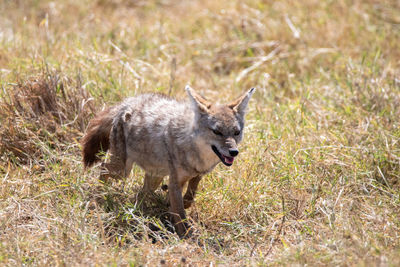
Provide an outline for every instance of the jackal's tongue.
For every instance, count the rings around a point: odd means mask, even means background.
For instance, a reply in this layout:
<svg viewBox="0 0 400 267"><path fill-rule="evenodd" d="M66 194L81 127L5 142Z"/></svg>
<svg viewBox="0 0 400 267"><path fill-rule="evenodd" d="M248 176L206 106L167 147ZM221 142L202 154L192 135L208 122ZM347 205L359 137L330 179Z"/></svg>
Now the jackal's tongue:
<svg viewBox="0 0 400 267"><path fill-rule="evenodd" d="M228 157L223 155L223 157L226 163L231 164L233 164L234 160L234 158L232 157Z"/></svg>

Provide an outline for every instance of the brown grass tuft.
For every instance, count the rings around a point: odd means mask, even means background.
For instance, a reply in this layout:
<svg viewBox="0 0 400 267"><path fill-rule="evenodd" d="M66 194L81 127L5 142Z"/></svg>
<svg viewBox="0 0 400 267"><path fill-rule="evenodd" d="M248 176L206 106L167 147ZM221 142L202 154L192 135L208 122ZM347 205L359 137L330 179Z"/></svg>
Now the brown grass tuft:
<svg viewBox="0 0 400 267"><path fill-rule="evenodd" d="M0 131L0 152L5 155L4 160L12 160L23 164L27 164L34 160L42 158L47 153L46 149L62 151L62 146L67 146L77 138L85 128L90 115L93 111L87 92L83 89L76 86L71 86L71 81L57 73L49 73L39 75L14 85L7 96L0 103L0 119L3 126Z"/></svg>

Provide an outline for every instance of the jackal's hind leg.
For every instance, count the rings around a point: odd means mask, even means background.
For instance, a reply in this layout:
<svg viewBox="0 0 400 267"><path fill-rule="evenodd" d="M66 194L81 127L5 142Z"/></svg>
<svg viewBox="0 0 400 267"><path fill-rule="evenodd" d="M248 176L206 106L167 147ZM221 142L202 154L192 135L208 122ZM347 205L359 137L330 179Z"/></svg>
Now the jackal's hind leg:
<svg viewBox="0 0 400 267"><path fill-rule="evenodd" d="M149 193L153 193L159 186L163 180L164 177L162 176L153 175L146 173L144 179L144 183L142 191L145 192Z"/></svg>
<svg viewBox="0 0 400 267"><path fill-rule="evenodd" d="M120 117L115 123L114 121L111 129L110 136L110 151L109 149L110 157L108 163L103 163L101 172L100 179L105 182L107 181L109 177L116 179L120 179L125 177L130 173L127 173L126 158L127 160L126 151L126 146L124 130L124 125L125 121Z"/></svg>

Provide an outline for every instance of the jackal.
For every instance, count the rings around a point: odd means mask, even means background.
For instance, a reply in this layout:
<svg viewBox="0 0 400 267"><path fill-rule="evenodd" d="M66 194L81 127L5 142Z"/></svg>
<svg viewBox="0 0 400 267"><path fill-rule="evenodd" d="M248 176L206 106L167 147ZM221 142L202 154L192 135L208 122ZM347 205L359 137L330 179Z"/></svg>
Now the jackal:
<svg viewBox="0 0 400 267"><path fill-rule="evenodd" d="M177 234L183 238L188 232L188 226L184 209L190 207L194 200L197 188L202 176L211 171L220 162L227 166L231 166L239 152L237 145L242 141L244 129L244 117L248 103L255 89L251 89L231 103L223 105L213 103L203 97L187 85L186 89L190 102L180 102L165 95L159 94L144 94L129 98L117 105L101 112L90 122L86 133L82 140L83 154L83 162L85 167L89 167L99 160L98 152L110 150L110 157L108 162L102 164L103 171L102 178L112 177L117 178L128 176L134 162L145 171L143 191L154 192L161 183L165 176L169 176L168 191L172 218ZM186 194L182 198L182 188L188 183Z"/></svg>

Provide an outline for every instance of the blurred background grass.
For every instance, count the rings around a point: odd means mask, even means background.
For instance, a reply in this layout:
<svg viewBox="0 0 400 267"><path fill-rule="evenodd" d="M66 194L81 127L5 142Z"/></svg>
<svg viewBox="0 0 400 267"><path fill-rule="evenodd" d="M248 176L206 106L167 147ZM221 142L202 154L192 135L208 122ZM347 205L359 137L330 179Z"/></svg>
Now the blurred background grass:
<svg viewBox="0 0 400 267"><path fill-rule="evenodd" d="M396 265L400 263L399 179L400 175L400 77L400 5L398 1L171 1L124 1L120 0L76 1L6 1L0 1L0 83L2 88L0 106L0 174L0 263L8 265L158 265L206 265L213 264L254 265L294 264L325 265ZM210 99L230 100L250 87L258 88L248 108L246 135L239 159L231 169L220 165L202 180L195 206L188 211L197 233L192 240L180 241L164 226L165 193L161 191L147 203L137 203L135 195L142 183L142 172L136 167L125 184L99 185L97 168L84 172L81 162L79 142L90 119L95 112L124 98L144 92L162 92L181 99L185 98L183 87L188 83Z"/></svg>

